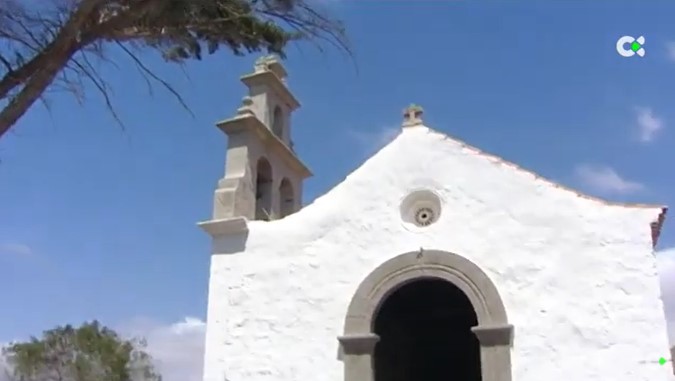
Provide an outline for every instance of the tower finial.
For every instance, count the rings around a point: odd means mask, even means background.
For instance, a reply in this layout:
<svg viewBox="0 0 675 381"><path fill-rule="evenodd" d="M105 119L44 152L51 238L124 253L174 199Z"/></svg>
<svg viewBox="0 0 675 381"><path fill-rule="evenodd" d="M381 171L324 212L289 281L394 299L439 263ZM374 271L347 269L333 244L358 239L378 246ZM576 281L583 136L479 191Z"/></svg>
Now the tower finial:
<svg viewBox="0 0 675 381"><path fill-rule="evenodd" d="M276 56L272 54L267 54L269 55L264 55L255 60L254 67L256 71L264 71L268 69L269 64L273 63L278 61Z"/></svg>
<svg viewBox="0 0 675 381"><path fill-rule="evenodd" d="M259 73L263 72L270 71L277 75L282 82L286 82L285 81L287 74L286 70L283 67L278 56L273 54L270 54L259 57L254 64L254 69L255 73Z"/></svg>
<svg viewBox="0 0 675 381"><path fill-rule="evenodd" d="M253 105L253 101L251 97L249 96L245 96L242 100L242 104L240 107L237 111L237 115L255 115L254 111L252 109Z"/></svg>
<svg viewBox="0 0 675 381"><path fill-rule="evenodd" d="M421 125L423 124L422 117L423 113L423 109L420 105L412 104L405 109L404 108L403 115L404 119L403 122L402 127L409 127Z"/></svg>

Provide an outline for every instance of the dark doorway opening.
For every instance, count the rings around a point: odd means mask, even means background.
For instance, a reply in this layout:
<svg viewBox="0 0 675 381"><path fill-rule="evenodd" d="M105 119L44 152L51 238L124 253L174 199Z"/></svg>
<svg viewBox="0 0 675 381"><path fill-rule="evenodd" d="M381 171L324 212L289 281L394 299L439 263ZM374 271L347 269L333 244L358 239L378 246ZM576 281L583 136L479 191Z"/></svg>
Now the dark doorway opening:
<svg viewBox="0 0 675 381"><path fill-rule="evenodd" d="M380 336L374 355L375 381L481 381L480 350L478 340L470 329L477 324L477 317L472 305L464 293L452 283L438 279L421 279L404 285L385 299L376 316L374 324L374 332Z"/></svg>

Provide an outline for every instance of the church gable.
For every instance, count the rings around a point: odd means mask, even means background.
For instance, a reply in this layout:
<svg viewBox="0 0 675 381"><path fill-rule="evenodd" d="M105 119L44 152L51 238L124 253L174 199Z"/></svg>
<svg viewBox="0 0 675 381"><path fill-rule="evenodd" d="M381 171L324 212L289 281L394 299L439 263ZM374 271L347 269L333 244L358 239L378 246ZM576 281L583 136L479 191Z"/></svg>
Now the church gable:
<svg viewBox="0 0 675 381"><path fill-rule="evenodd" d="M425 227L440 220L450 225L457 224L465 226L479 220L486 225L516 224L530 226L531 239L540 239L542 234L550 234L555 227L566 226L566 230L582 229L609 220L634 222L635 237L655 245L666 211L666 207L612 203L588 196L554 183L493 155L488 154L455 139L406 118L400 135L346 178L343 182L292 217L295 224L306 218L312 221L311 225L321 225L321 221L329 221L347 220L351 221L377 219L379 224L403 225L407 229L423 233ZM599 236L610 233L620 240L624 230L607 227L606 232L594 228Z"/></svg>

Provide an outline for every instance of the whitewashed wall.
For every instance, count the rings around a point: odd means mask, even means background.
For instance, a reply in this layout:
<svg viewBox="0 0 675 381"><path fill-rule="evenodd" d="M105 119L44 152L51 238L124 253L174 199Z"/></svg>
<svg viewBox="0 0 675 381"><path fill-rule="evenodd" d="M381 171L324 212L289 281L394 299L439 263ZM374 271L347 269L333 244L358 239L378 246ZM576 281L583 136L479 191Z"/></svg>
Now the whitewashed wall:
<svg viewBox="0 0 675 381"><path fill-rule="evenodd" d="M337 360L337 336L341 334L347 305L362 279L388 258L423 247L457 253L476 263L488 274L499 289L515 332L512 360L514 381L575 380L651 381L668 379L671 369L656 362L668 352L666 327L649 227L661 209L615 206L578 195L421 126L404 130L401 135L330 192L296 214L276 222L250 222L248 237L236 236L215 240L210 281L204 381L312 380L317 381L342 381L342 363ZM440 221L422 230L408 229L400 222L400 202L406 194L415 189L431 189L444 200Z"/></svg>

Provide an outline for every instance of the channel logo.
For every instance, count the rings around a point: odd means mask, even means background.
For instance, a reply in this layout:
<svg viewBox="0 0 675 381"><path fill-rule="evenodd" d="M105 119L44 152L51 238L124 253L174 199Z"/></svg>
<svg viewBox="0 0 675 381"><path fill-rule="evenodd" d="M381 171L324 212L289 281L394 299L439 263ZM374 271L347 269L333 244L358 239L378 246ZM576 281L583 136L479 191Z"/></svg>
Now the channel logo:
<svg viewBox="0 0 675 381"><path fill-rule="evenodd" d="M631 57L635 55L642 57L645 55L645 50L644 46L645 42L645 36L640 36L636 38L630 36L623 36L617 40L616 47L617 52L623 57Z"/></svg>

